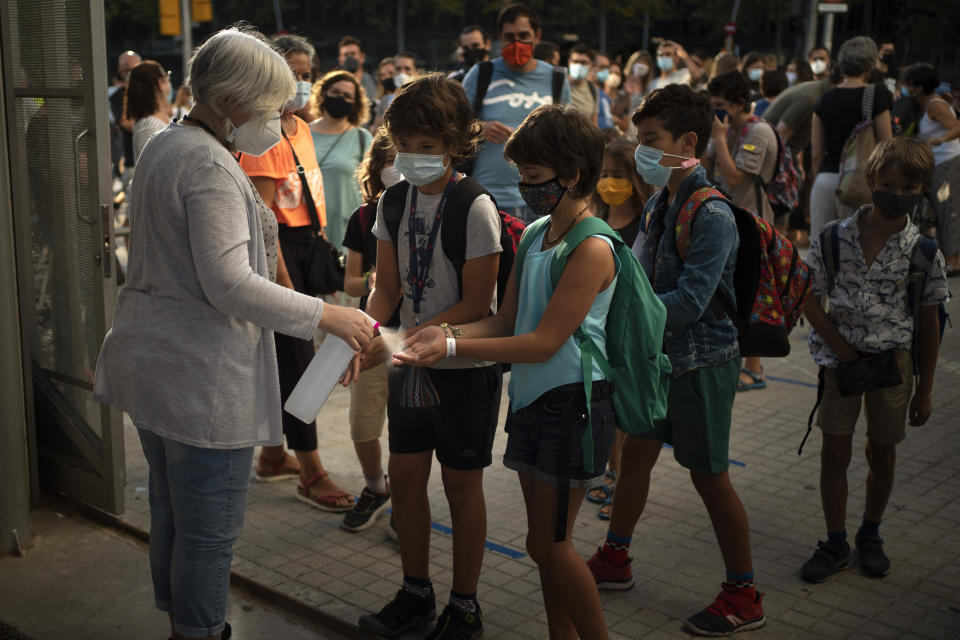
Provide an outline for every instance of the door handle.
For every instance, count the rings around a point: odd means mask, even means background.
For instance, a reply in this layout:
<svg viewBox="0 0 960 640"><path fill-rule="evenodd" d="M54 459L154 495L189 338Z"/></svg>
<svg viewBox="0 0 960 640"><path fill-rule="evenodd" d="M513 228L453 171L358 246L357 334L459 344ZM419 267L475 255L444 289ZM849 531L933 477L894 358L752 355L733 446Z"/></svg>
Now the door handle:
<svg viewBox="0 0 960 640"><path fill-rule="evenodd" d="M96 219L92 217L84 215L83 210L83 204L80 197L81 189L80 160L80 153L79 149L80 141L83 137L89 133L89 129L83 129L75 138L73 144L75 166L76 212L78 219L92 226L96 224Z"/></svg>

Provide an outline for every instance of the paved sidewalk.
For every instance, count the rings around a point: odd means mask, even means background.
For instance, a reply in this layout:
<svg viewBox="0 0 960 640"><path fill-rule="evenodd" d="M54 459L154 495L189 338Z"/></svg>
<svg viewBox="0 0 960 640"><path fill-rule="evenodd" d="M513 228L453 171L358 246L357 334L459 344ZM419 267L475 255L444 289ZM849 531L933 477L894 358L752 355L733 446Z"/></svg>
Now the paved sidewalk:
<svg viewBox="0 0 960 640"><path fill-rule="evenodd" d="M749 638L960 638L960 432L960 326L946 330L934 394L934 414L926 427L910 429L898 452L897 480L881 531L894 567L887 578L872 580L854 568L819 586L806 585L798 577L799 568L825 534L818 492L820 432L812 433L801 458L796 452L815 398L816 371L807 351L805 327L795 330L791 357L766 361L769 389L744 393L737 398L731 442L731 476L750 516L756 572L768 619L766 627L749 634ZM234 571L355 625L359 615L376 610L392 597L401 579L399 553L385 533L386 518L369 531L353 535L340 529L340 517L315 510L294 499L295 483L252 484L244 532L236 548ZM687 475L666 450L655 469L648 507L634 534L632 553L637 586L629 592L602 593L606 618L613 638L658 638L689 637L681 628L682 620L713 600L725 575L709 519ZM486 638L547 638L536 566L524 553L525 517L516 475L501 466L505 441L502 417L491 466L485 474L489 543L478 593L486 618ZM320 452L325 466L342 487L358 492L364 484L347 430L348 392L335 391L319 419ZM434 522L431 570L441 608L451 583L449 516L436 466L429 486ZM135 432L128 426L126 436L127 465L126 522L147 529L146 468ZM850 473L849 531L856 531L861 516L866 472L861 423ZM586 559L604 539L605 524L596 517L596 506L585 503L574 529L574 543ZM960 323L960 302L948 309Z"/></svg>

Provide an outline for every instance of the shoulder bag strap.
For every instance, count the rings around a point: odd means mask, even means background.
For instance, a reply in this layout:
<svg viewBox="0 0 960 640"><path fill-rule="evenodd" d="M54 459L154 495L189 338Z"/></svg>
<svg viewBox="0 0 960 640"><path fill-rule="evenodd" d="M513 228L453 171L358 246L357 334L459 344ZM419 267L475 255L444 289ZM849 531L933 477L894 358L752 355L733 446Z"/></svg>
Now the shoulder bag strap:
<svg viewBox="0 0 960 640"><path fill-rule="evenodd" d="M477 64L478 72L476 94L475 100L473 106L475 115L479 118L482 108L482 104L492 79L493 69L493 61L484 61Z"/></svg>
<svg viewBox="0 0 960 640"><path fill-rule="evenodd" d="M865 87L862 102L862 118L864 121L873 119L873 109L876 87L874 84L870 84Z"/></svg>
<svg viewBox="0 0 960 640"><path fill-rule="evenodd" d="M313 197L305 174L305 170L297 156L291 141L283 130L281 125L281 131L291 150L296 167L297 173L301 181L304 200L306 204L312 227L315 236L322 236L322 230L319 221L319 217Z"/></svg>

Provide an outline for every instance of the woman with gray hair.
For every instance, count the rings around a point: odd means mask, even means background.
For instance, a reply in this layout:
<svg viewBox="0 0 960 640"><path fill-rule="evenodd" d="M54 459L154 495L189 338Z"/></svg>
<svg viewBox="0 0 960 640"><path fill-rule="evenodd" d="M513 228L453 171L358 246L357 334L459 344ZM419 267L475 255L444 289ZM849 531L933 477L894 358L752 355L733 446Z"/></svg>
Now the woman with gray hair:
<svg viewBox="0 0 960 640"><path fill-rule="evenodd" d="M262 225L263 202L238 164L236 154L262 155L280 140L279 111L296 90L288 64L255 32L230 29L213 34L193 55L188 80L197 102L182 123L174 123L154 136L138 170L131 197L131 248L127 281L118 298L112 328L102 345L95 383L95 398L129 413L136 426L150 470L150 562L157 608L169 612L174 637L207 638L230 637L224 620L233 545L241 530L254 447L281 442L281 408L273 331L308 339L318 327L340 337L357 350L369 341L373 331L366 315L275 285L270 278L276 262L276 225ZM344 382L356 375L351 368Z"/></svg>
<svg viewBox="0 0 960 640"><path fill-rule="evenodd" d="M837 59L838 67L844 78L836 87L825 92L815 107L811 128L811 176L813 183L810 197L811 239L816 238L824 225L836 219L847 217L853 213L853 209L841 203L835 194L840 178L840 162L844 144L855 128L863 119L864 92L873 92L872 120L877 143L890 138L892 134L890 114L891 96L882 85L867 86L866 77L875 67L878 56L877 46L870 37L858 36L847 41L841 46Z"/></svg>

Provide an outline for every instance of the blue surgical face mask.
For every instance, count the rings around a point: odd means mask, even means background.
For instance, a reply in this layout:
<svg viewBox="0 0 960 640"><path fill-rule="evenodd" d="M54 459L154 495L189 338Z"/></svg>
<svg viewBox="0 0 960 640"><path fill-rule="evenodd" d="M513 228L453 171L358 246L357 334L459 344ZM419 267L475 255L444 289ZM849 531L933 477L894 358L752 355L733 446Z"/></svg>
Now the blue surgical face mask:
<svg viewBox="0 0 960 640"><path fill-rule="evenodd" d="M422 186L436 181L444 175L449 165L444 163L444 155L436 154L418 154L398 152L393 166L401 172L407 181L417 186Z"/></svg>
<svg viewBox="0 0 960 640"><path fill-rule="evenodd" d="M900 90L901 96L905 98L910 98L912 97L906 86L902 85L901 84Z"/></svg>
<svg viewBox="0 0 960 640"><path fill-rule="evenodd" d="M572 79L577 81L585 79L589 70L587 66L579 63L569 63L568 70L569 75Z"/></svg>
<svg viewBox="0 0 960 640"><path fill-rule="evenodd" d="M647 184L658 187L663 187L668 183L673 169L685 169L698 165L699 159L667 154L661 150L643 145L638 145L635 152L635 161L638 173ZM665 156L679 158L685 161L676 167L661 166L660 160Z"/></svg>
<svg viewBox="0 0 960 640"><path fill-rule="evenodd" d="M788 71L786 74L788 82L788 86L792 86L796 84L798 77L797 73Z"/></svg>
<svg viewBox="0 0 960 640"><path fill-rule="evenodd" d="M759 82L763 76L764 70L763 68L753 68L748 70L748 77L751 82Z"/></svg>
<svg viewBox="0 0 960 640"><path fill-rule="evenodd" d="M312 83L305 81L297 81L295 93L286 104L286 110L291 111L296 111L306 106L309 100L312 87Z"/></svg>
<svg viewBox="0 0 960 640"><path fill-rule="evenodd" d="M602 84L606 82L610 75L609 69L602 69L596 72L596 78L598 82Z"/></svg>
<svg viewBox="0 0 960 640"><path fill-rule="evenodd" d="M669 56L657 56L657 64L661 71L665 73L672 71L674 67L674 61L673 57Z"/></svg>
<svg viewBox="0 0 960 640"><path fill-rule="evenodd" d="M717 118L723 123L729 116L728 112L724 109L715 109L715 113Z"/></svg>

